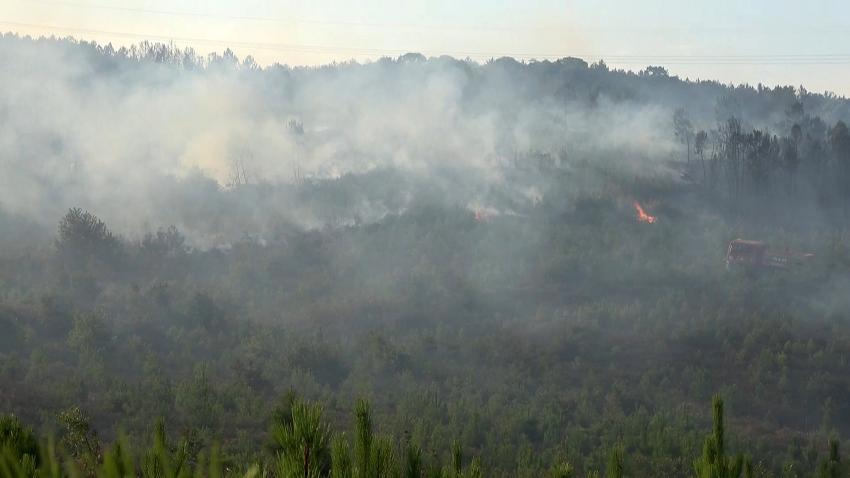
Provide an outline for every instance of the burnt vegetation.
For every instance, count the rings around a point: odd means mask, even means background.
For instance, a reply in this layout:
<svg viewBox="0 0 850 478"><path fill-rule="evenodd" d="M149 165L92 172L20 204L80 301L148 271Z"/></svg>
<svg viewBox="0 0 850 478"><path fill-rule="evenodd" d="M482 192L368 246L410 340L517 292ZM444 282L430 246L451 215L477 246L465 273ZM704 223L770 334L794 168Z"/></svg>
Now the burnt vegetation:
<svg viewBox="0 0 850 478"><path fill-rule="evenodd" d="M0 205L0 414L0 476L175 476L383 477L572 476L845 477L847 458L839 444L850 432L850 234L850 103L843 98L788 87L736 86L677 78L658 66L635 74L577 60L523 63L505 58L483 64L417 56L307 69L278 66L262 69L229 53L204 58L170 46L145 44L127 51L67 40L35 40L6 36L4 48L35 46L84 56L100 78L155 71L145 89L194 75L231 75L288 93L325 78L366 71L376 83L407 73L462 75L457 115L485 110L512 127L531 114L513 108L519 103L535 104L556 127L530 128L531 145L506 140L481 155L499 180L480 182L461 154L425 173L400 161L381 164L376 151L347 151L340 162L375 154L377 166L328 174L297 168L286 181L265 177L255 161L262 153L234 153L219 180L197 171L155 182L144 204L108 200L107 188L87 197L78 186L105 188L101 181L64 177L42 215L4 191ZM782 270L726 269L726 247L736 237L761 241L775 248L811 252L806 264ZM574 120L612 118L599 143L556 136ZM309 121L285 119L281 133L300 146L336 134ZM645 112L647 104L665 111L654 132L613 129L638 123L614 119L623 111ZM16 103L1 92L0 121L14 123ZM28 166L2 149L0 174ZM629 137L648 148L630 151ZM514 85L509 97L493 85Z"/></svg>

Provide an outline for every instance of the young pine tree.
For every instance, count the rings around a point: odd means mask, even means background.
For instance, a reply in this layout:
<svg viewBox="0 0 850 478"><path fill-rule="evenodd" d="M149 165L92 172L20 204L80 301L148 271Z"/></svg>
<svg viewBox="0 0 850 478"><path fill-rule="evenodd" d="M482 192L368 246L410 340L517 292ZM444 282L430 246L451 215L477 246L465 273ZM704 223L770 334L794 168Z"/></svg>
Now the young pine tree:
<svg viewBox="0 0 850 478"><path fill-rule="evenodd" d="M607 469L606 478L623 478L624 473L623 454L623 449L619 446L615 446L610 452L608 465Z"/></svg>
<svg viewBox="0 0 850 478"><path fill-rule="evenodd" d="M338 435L332 440L331 451L331 478L352 478L353 474L349 443L344 435Z"/></svg>
<svg viewBox="0 0 850 478"><path fill-rule="evenodd" d="M353 469L355 478L373 478L372 463L372 454L373 434L371 412L368 402L362 399L357 402L355 410L355 444L354 448L355 456L355 461Z"/></svg>
<svg viewBox="0 0 850 478"><path fill-rule="evenodd" d="M403 475L404 478L422 478L422 455L421 448L412 444L408 444L405 456L405 463Z"/></svg>
<svg viewBox="0 0 850 478"><path fill-rule="evenodd" d="M293 402L291 423L276 424L273 428L274 438L280 450L277 459L278 478L319 478L327 475L330 465L330 457L329 442L330 434L328 426L322 421L322 407L317 404L310 404L300 400Z"/></svg>
<svg viewBox="0 0 850 478"><path fill-rule="evenodd" d="M820 463L817 476L819 478L838 478L846 476L843 465L840 458L839 441L836 439L829 439L829 453L827 458Z"/></svg>
<svg viewBox="0 0 850 478"><path fill-rule="evenodd" d="M739 478L744 470L746 476L752 476L752 468L748 459L745 467L745 461L742 455L731 457L726 456L725 443L724 404L722 398L716 394L713 399L713 427L712 434L707 437L704 443L702 455L694 463L695 478Z"/></svg>
<svg viewBox="0 0 850 478"><path fill-rule="evenodd" d="M574 478L574 468L570 463L566 462L561 462L552 467L550 474L551 478Z"/></svg>

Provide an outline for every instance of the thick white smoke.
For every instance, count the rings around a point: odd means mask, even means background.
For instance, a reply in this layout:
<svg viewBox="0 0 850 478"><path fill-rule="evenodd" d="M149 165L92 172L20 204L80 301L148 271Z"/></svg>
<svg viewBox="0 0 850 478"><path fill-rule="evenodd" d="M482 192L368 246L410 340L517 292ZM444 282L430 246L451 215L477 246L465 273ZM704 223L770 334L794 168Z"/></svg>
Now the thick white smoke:
<svg viewBox="0 0 850 478"><path fill-rule="evenodd" d="M0 191L0 208L53 225L67 208L77 206L93 210L117 230L131 234L163 224L175 224L190 233L208 233L218 226L202 223L197 217L238 216L242 234L261 233L270 217L305 227L325 226L331 217L373 220L400 208L417 195L429 193L462 206L472 204L487 207L492 195L505 195L521 200L538 200L543 186L507 180L503 166L519 155L537 151L577 158L601 152L630 151L633 158L666 157L673 147L669 131L670 108L595 97L593 104L563 98L555 88L537 91L517 79L515 62L482 65L445 58L426 60L413 56L361 65L349 64L302 69L275 66L264 70L221 63L199 70L146 60L132 60L66 41L30 41L7 36L0 43ZM341 199L332 211L296 192L299 182L364 174L391 170L395 188L391 201L366 187ZM253 204L227 211L218 202L223 187L240 184L292 185L289 192L248 198Z"/></svg>

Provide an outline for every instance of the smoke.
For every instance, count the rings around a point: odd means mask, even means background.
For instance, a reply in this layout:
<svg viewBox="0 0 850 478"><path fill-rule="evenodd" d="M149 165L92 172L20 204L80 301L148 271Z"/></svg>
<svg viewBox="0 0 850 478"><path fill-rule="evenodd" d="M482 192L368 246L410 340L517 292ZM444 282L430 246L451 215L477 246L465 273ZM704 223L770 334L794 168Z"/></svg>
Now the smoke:
<svg viewBox="0 0 850 478"><path fill-rule="evenodd" d="M130 235L173 223L198 244L209 245L247 235L264 235L279 227L313 228L372 221L406 210L417 201L436 201L461 207L517 212L538 203L546 193L550 173L537 167L543 161L566 172L573 161L608 160L635 171L658 170L677 148L669 125L672 112L687 96L687 85L677 80L670 88L624 88L610 82L617 75L574 59L525 65L506 58L482 64L443 57L426 59L414 54L365 64L350 63L314 68L292 68L278 65L262 69L226 54L199 66L185 51L147 45L146 55L66 40L34 40L5 35L0 46L0 206L7 213L35 219L40 225L53 225L69 207L84 207L104 218L116 231ZM710 110L705 99L694 110ZM537 168L518 171L519 163Z"/></svg>

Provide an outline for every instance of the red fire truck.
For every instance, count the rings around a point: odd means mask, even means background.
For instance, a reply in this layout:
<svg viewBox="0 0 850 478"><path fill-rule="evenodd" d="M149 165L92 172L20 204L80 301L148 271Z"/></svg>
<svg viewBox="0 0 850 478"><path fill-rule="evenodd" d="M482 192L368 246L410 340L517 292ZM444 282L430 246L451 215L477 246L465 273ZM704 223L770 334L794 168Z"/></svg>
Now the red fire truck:
<svg viewBox="0 0 850 478"><path fill-rule="evenodd" d="M735 239L730 242L727 250L726 259L727 270L739 266L749 268L763 268L786 269L799 266L814 255L809 253L802 253L785 249L780 251L770 250L764 242L751 240Z"/></svg>

